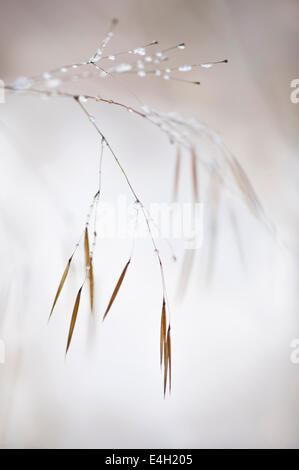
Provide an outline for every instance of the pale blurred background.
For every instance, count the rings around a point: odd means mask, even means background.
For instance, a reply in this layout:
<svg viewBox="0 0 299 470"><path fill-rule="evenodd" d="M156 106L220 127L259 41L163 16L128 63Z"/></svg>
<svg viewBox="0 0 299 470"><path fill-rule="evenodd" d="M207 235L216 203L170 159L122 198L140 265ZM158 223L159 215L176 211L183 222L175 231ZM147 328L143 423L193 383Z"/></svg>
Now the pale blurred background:
<svg viewBox="0 0 299 470"><path fill-rule="evenodd" d="M30 76L90 57L100 43L112 18L121 20L106 52L123 50L158 39L164 48L185 41L183 64L228 58L229 64L192 74L201 80L201 87L149 78L125 77L125 84L100 80L96 93L135 104L126 88L132 89L147 104L162 111L177 111L186 116L195 116L218 131L244 167L279 235L277 242L238 200L226 198L221 206L214 274L207 286L203 266L208 243L206 238L196 260L185 298L179 302L176 293L182 258L174 265L164 244L161 249L172 308L173 361L173 388L171 397L164 400L159 365L159 329L161 306L161 289L157 264L150 242L138 241L132 266L109 318L103 326L100 320L117 278L128 257L131 240L104 240L98 244L95 262L96 294L96 321L91 322L86 294L82 300L70 352L65 360L65 344L74 299L82 276L78 266L73 270L50 323L46 323L59 279L80 233L97 180L98 137L74 102L61 99L41 100L39 96L6 94L6 103L0 105L1 180L0 189L1 236L0 337L6 344L6 363L0 365L0 447L191 448L212 447L299 447L299 365L290 364L290 340L299 337L298 309L299 255L298 182L299 106L290 102L290 81L299 77L298 54L299 5L297 0L169 0L148 2L143 0L66 0L40 1L2 0L0 23L0 78L8 83L18 76ZM159 130L135 116L102 103L88 104L145 203L170 201L175 151ZM116 201L118 194L130 194L116 165L106 158L103 171L103 200ZM227 200L237 215L243 258L227 216ZM190 188L187 169L179 196L188 200Z"/></svg>

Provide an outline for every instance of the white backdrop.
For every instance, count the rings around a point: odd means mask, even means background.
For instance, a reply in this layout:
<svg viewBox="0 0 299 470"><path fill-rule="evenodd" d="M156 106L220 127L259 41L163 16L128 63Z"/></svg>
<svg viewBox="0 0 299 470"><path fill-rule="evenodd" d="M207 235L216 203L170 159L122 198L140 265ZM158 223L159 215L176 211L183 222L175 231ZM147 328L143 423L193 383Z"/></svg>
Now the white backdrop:
<svg viewBox="0 0 299 470"><path fill-rule="evenodd" d="M1 78L6 83L20 75L32 75L88 57L99 44L112 16L121 19L111 51L121 50L157 39L166 46L186 41L185 62L229 58L227 66L200 72L201 87L149 78L126 78L127 85L152 107L198 117L217 130L245 168L270 218L275 222L282 244L277 244L240 201L227 197L221 205L214 276L207 285L205 271L208 237L200 248L184 300L178 302L176 292L182 259L174 265L164 244L162 250L172 312L173 358L173 388L171 397L164 400L159 365L159 328L161 308L161 290L157 262L149 241L137 241L136 250L128 275L107 322L100 321L115 282L128 257L131 240L103 240L98 245L95 258L96 320L90 320L87 295L83 295L69 357L64 356L67 333L75 295L82 276L78 265L72 272L49 325L47 319L59 279L80 233L97 182L98 136L74 102L58 98L44 101L40 97L6 94L6 103L0 105L0 200L1 228L0 338L6 342L6 362L0 365L0 447L154 447L298 447L299 366L290 363L290 341L298 336L298 229L297 188L298 108L290 102L290 81L299 76L296 46L299 10L297 1L197 1L193 0L141 1L55 1L49 2L12 0L1 4L0 35ZM175 152L158 129L132 115L101 103L88 104L145 203L170 201ZM105 158L103 172L103 198L116 203L118 194L130 195L115 162ZM123 87L101 82L94 92L130 103L132 99ZM228 203L236 210L244 256L242 260L227 214ZM188 169L184 169L180 198L188 201L190 189Z"/></svg>

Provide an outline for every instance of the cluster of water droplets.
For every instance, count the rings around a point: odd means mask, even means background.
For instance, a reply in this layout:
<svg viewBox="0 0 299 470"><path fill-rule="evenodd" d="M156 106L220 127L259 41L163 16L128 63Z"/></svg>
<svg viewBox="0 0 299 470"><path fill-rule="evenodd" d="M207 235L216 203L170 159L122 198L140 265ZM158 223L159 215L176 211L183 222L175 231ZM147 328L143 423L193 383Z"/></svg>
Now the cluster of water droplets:
<svg viewBox="0 0 299 470"><path fill-rule="evenodd" d="M12 88L17 91L21 91L30 89L32 85L32 81L27 77L23 76L19 76L21 77L16 78L12 84Z"/></svg>
<svg viewBox="0 0 299 470"><path fill-rule="evenodd" d="M190 72L199 67L207 69L213 67L214 65L227 62L227 60L223 60L215 62L208 62L196 64L183 64L172 67L168 65L169 60L176 58L175 51L181 51L185 49L185 44L183 43L160 50L150 52L153 47L158 45L158 41L151 41L150 43L127 50L107 55L103 55L108 44L114 35L114 28L117 24L119 20L114 19L109 30L98 49L89 59L79 63L63 66L34 77L19 77L12 83L11 88L17 91L21 91L28 90L38 85L44 87L55 95L55 91L64 83L69 81L73 82L90 78L99 77L104 78L110 75L117 74L134 74L140 78L144 78L148 76L153 76L167 80L175 80L187 82L194 84L199 84L199 81L188 80L180 77L180 73ZM126 62L122 61L122 57L126 55L128 59Z"/></svg>

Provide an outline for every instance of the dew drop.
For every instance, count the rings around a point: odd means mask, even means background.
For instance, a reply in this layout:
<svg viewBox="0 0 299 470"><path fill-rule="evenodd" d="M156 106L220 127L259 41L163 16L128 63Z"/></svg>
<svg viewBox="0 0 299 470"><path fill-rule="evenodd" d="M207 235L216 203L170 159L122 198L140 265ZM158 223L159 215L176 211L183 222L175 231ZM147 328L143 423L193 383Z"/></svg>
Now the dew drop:
<svg viewBox="0 0 299 470"><path fill-rule="evenodd" d="M131 64L124 63L116 65L114 70L119 73L126 72L132 70L132 66Z"/></svg>
<svg viewBox="0 0 299 470"><path fill-rule="evenodd" d="M47 87L51 88L55 88L59 86L61 84L61 80L58 78L52 78L54 79L47 80L46 83Z"/></svg>
<svg viewBox="0 0 299 470"><path fill-rule="evenodd" d="M139 70L137 74L139 77L145 77L146 76L146 72L143 70Z"/></svg>
<svg viewBox="0 0 299 470"><path fill-rule="evenodd" d="M20 76L12 83L12 87L16 90L25 90L30 88L32 84L32 82L29 78L22 76Z"/></svg>
<svg viewBox="0 0 299 470"><path fill-rule="evenodd" d="M205 63L200 65L202 66L200 67L206 68L210 68L214 65L210 63Z"/></svg>
<svg viewBox="0 0 299 470"><path fill-rule="evenodd" d="M134 54L137 54L143 56L145 55L145 48L143 47L139 47L133 50Z"/></svg>
<svg viewBox="0 0 299 470"><path fill-rule="evenodd" d="M109 55L111 56L108 56L108 59L112 61L113 61L117 58L113 55Z"/></svg>
<svg viewBox="0 0 299 470"><path fill-rule="evenodd" d="M181 66L177 69L181 72L187 72L191 70L192 70L192 66L190 65L189 65L186 64Z"/></svg>
<svg viewBox="0 0 299 470"><path fill-rule="evenodd" d="M85 96L81 95L79 96L79 100L82 104L83 103L87 102L87 98Z"/></svg>

